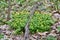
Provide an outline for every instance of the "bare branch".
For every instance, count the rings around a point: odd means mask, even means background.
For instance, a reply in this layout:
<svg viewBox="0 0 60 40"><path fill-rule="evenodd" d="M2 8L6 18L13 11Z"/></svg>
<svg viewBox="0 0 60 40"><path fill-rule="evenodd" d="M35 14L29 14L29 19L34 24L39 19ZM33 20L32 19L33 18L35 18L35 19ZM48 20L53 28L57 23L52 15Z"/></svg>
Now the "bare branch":
<svg viewBox="0 0 60 40"><path fill-rule="evenodd" d="M42 4L41 2L37 2L32 8L31 12L30 10L30 15L25 27L25 33L24 40L29 40L29 25L30 21L32 18L36 9L38 8L38 6Z"/></svg>

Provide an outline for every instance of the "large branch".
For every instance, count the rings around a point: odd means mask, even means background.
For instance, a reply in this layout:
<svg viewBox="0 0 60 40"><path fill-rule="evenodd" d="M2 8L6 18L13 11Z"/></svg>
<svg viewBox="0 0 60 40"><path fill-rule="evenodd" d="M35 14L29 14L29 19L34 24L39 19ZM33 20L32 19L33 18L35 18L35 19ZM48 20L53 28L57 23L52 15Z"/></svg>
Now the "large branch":
<svg viewBox="0 0 60 40"><path fill-rule="evenodd" d="M29 25L30 21L32 18L36 9L38 8L38 6L42 4L41 2L37 2L32 8L31 12L30 10L30 15L25 27L25 33L24 40L29 40Z"/></svg>

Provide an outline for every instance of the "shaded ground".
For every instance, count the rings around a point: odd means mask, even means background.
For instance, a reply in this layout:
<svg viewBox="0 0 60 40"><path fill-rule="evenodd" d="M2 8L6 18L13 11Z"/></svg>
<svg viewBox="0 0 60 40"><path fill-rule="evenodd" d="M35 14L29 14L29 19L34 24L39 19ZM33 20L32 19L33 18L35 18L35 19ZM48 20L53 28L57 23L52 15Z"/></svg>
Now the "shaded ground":
<svg viewBox="0 0 60 40"><path fill-rule="evenodd" d="M30 35L30 40L46 40L46 37L50 35L54 36L57 40L60 40L60 22L59 21L57 22L51 26L51 31L49 32L38 33L33 35ZM13 31L11 30L9 30L9 26L7 25L4 25L0 26L0 34L3 34L4 36L4 37L0 39L1 40L24 40L23 37L24 39L23 35L21 35L17 36L13 35ZM54 14L55 18L59 18L60 16L59 14Z"/></svg>
<svg viewBox="0 0 60 40"><path fill-rule="evenodd" d="M51 32L47 32L35 34L30 36L30 39L33 40L37 40L39 34L39 40L40 38L43 39L45 38L49 35L51 35L55 37L59 37L60 38L60 33L59 32L60 30L56 29L60 26L60 22L56 23L52 26L52 28ZM0 27L0 33L4 34L4 38L0 39L3 40L7 40L5 39L14 40L23 40L23 36L16 36L12 35L12 33L13 31L8 30L8 27L10 26L4 25ZM59 39L59 40L60 40L60 39Z"/></svg>

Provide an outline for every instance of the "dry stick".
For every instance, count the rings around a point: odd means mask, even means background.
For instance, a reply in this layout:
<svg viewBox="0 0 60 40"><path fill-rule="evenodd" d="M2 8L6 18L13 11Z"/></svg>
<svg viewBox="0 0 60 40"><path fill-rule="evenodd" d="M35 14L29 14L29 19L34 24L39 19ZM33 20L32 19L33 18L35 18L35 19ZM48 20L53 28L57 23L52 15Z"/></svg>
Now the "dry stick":
<svg viewBox="0 0 60 40"><path fill-rule="evenodd" d="M8 0L8 10L7 17L7 21L10 20L10 14L11 8L10 3L11 5L11 0Z"/></svg>
<svg viewBox="0 0 60 40"><path fill-rule="evenodd" d="M26 26L25 27L25 31L24 40L29 40L29 25L30 21L32 18L36 9L39 8L37 7L43 3L37 2L33 7L31 11L29 12L31 13L27 22Z"/></svg>

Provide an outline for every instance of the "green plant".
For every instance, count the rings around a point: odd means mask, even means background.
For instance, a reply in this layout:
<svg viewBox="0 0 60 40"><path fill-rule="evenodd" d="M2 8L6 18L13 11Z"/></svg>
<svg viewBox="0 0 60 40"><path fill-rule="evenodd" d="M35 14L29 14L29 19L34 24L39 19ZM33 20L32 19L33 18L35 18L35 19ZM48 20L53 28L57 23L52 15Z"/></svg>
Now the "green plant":
<svg viewBox="0 0 60 40"><path fill-rule="evenodd" d="M0 25L2 25L6 24L5 21L6 23L6 19L2 18L0 18Z"/></svg>
<svg viewBox="0 0 60 40"><path fill-rule="evenodd" d="M0 34L0 39L4 37L3 34Z"/></svg>
<svg viewBox="0 0 60 40"><path fill-rule="evenodd" d="M57 29L60 33L60 26L58 26Z"/></svg>
<svg viewBox="0 0 60 40"><path fill-rule="evenodd" d="M23 11L19 13L17 13L17 12L12 14L12 16L11 20L10 20L6 23L9 23L7 24L11 26L11 29L13 29L15 34L20 34L18 33L24 32L24 27L26 24L29 13L27 11Z"/></svg>
<svg viewBox="0 0 60 40"><path fill-rule="evenodd" d="M36 32L40 32L49 31L50 29L50 27L54 22L51 17L51 14L43 13L40 14L38 11L36 11L32 19L31 18L30 26L30 30L32 33Z"/></svg>
<svg viewBox="0 0 60 40"><path fill-rule="evenodd" d="M47 36L46 40L57 40L57 38L53 36Z"/></svg>
<svg viewBox="0 0 60 40"><path fill-rule="evenodd" d="M40 12L36 11L34 14L33 18L31 20L29 30L30 28L30 33L40 32L49 31L50 29L50 27L54 22L51 17L51 14L42 13L42 15ZM25 31L25 27L26 23L29 18L28 19L29 13L30 12L28 12L24 10L25 11L23 11L19 13L12 13L12 17L10 21L7 22L9 26L10 25L12 30L13 28L15 32L13 33L19 34Z"/></svg>

